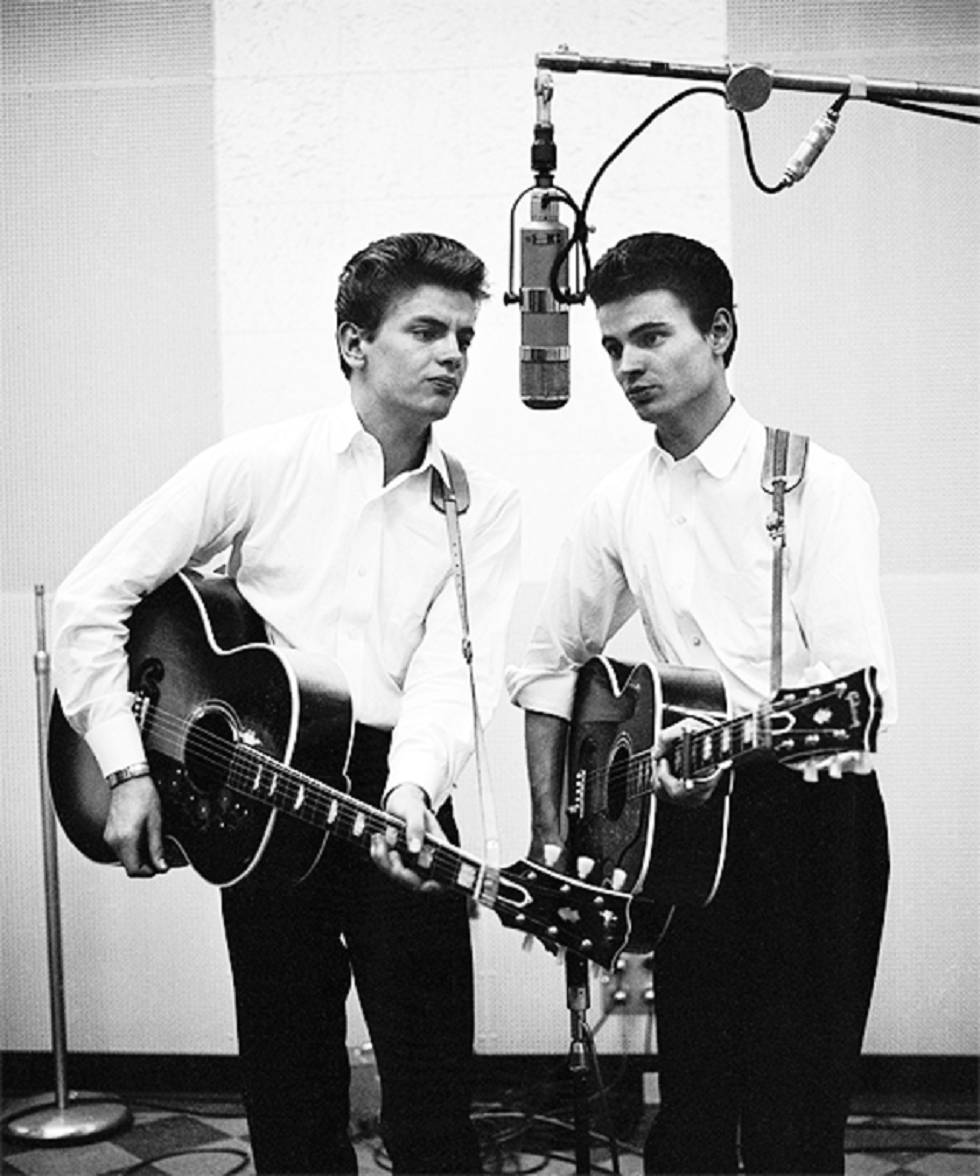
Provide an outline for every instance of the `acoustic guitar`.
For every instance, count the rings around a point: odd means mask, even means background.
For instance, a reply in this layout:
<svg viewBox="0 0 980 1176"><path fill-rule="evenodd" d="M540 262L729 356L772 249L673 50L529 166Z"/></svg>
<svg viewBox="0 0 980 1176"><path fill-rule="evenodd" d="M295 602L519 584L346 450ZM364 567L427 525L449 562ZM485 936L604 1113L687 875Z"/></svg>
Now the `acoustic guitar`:
<svg viewBox="0 0 980 1176"><path fill-rule="evenodd" d="M274 883L294 884L310 873L335 836L369 853L372 835L395 829L399 850L418 872L493 909L504 925L536 936L551 948L572 950L608 969L629 940L634 898L605 886L594 886L525 860L498 869L443 841L427 838L418 856L408 854L402 821L350 795L346 771L353 730L350 698L341 668L328 659L306 657L268 645L263 623L229 579L196 579L181 572L147 595L131 613L127 648L135 714L161 802L165 841L177 864L190 864L206 881L228 887L260 869ZM92 753L66 721L56 694L49 729L48 762L54 807L68 839L92 861L115 862L102 836L111 796Z"/></svg>
<svg viewBox="0 0 980 1176"><path fill-rule="evenodd" d="M664 934L677 904L706 905L716 892L724 866L732 785L730 769L759 756L790 763L845 751L874 751L882 709L873 666L819 685L778 691L772 700L753 712L729 719L724 683L715 671L644 663L632 665L596 656L579 671L569 738L568 775L571 853L585 862L584 879L601 887L615 887L646 901L636 908L628 951L652 951ZM668 750L668 768L680 780L725 771L708 800L695 806L655 799L656 761L651 752L663 729L687 719L692 725Z"/></svg>

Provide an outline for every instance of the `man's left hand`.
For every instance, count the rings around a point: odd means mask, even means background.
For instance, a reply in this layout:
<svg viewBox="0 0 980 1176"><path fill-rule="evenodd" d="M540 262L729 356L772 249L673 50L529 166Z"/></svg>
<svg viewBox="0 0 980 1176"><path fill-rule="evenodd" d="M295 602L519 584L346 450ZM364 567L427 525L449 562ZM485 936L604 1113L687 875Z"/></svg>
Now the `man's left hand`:
<svg viewBox="0 0 980 1176"><path fill-rule="evenodd" d="M655 794L675 803L692 806L703 804L709 799L724 774L725 768L704 775L698 775L685 779L674 776L668 768L668 755L674 744L688 732L694 732L704 725L690 719L686 719L664 729L650 752L656 763L654 786Z"/></svg>

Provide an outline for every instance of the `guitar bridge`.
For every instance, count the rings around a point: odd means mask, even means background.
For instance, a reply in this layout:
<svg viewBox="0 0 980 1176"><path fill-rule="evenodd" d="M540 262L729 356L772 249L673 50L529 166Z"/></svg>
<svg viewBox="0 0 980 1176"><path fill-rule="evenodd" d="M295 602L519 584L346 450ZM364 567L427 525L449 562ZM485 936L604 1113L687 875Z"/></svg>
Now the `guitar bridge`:
<svg viewBox="0 0 980 1176"><path fill-rule="evenodd" d="M143 732L148 722L149 710L152 703L150 698L145 692L141 691L135 698L132 707L133 713L141 733Z"/></svg>
<svg viewBox="0 0 980 1176"><path fill-rule="evenodd" d="M567 813L571 816L580 817L584 816L584 801L587 772L584 766L575 773L570 791L569 803L567 807Z"/></svg>

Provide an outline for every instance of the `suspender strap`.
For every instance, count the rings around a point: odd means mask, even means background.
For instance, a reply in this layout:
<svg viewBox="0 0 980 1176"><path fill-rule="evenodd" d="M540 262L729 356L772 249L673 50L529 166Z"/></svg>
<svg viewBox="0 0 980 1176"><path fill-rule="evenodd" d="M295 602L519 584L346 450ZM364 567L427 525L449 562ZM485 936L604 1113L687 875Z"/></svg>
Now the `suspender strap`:
<svg viewBox="0 0 980 1176"><path fill-rule="evenodd" d="M773 545L771 631L770 685L773 694L780 688L782 677L782 643L783 571L785 540L785 495L797 487L803 479L809 442L809 437L766 426L766 450L761 480L763 491L773 497L773 508L765 522Z"/></svg>
<svg viewBox="0 0 980 1176"><path fill-rule="evenodd" d="M449 480L447 484L436 469L432 470L431 495L432 505L445 514L462 632L462 653L468 669L474 737L474 754L485 844L485 858L487 865L496 871L500 863L500 846L494 805L489 783L484 728L480 717L469 622L462 543L459 526L459 515L468 509L470 501L468 480L460 462L444 451ZM495 882L488 882L481 889L485 890L487 885L495 886Z"/></svg>

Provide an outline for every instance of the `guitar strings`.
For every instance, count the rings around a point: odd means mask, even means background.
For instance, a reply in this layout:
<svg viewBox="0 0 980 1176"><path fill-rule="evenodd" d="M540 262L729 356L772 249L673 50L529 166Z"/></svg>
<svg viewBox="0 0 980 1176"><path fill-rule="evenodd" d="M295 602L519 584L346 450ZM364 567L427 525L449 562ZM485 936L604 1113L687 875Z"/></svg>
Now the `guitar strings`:
<svg viewBox="0 0 980 1176"><path fill-rule="evenodd" d="M298 803L315 818L304 822L321 828L334 830L354 842L367 842L373 834L396 828L399 834L398 848L404 848L404 821L372 806L343 791L277 760L266 752L235 739L224 738L158 705L152 706L148 737L157 734L172 739L184 747L184 755L170 756L179 762L185 762L188 751L205 766L217 770L223 782L235 792L302 820L294 810ZM432 855L432 864L425 869L439 880L452 881L458 880L460 863L472 867L478 876L484 869L479 860L452 846L427 836L424 844ZM452 856L459 858L458 864L448 859Z"/></svg>
<svg viewBox="0 0 980 1176"><path fill-rule="evenodd" d="M253 783L267 773L290 787L291 800L299 796L299 787L309 791L301 797L302 806L316 814L314 826L331 830L355 843L365 844L371 836L393 827L399 830L399 847L404 847L405 821L275 759L263 749L218 735L157 704L153 707L147 724L149 741L155 733L170 738L193 752L205 766L217 769L230 789L293 817L288 808L254 789ZM538 914L538 903L547 911L547 899L554 895L554 883L537 883L525 873L515 880L492 868L464 850L426 835L425 843L432 855L424 870L434 881L465 890L480 902L493 909L519 907L521 929L564 947L578 948L585 937L579 928L572 928L562 942L561 928L554 918ZM615 941L615 927L593 919L592 943ZM501 882L524 889L532 901L511 902L499 893ZM561 883L578 888L598 897L600 890L561 874ZM605 903L618 896L604 888L600 888ZM463 868L474 877L470 887L462 878ZM236 755L252 763L235 765ZM362 834L355 833L360 817ZM567 892L560 901L569 903ZM331 821L333 803L337 810ZM171 757L181 763L180 754Z"/></svg>
<svg viewBox="0 0 980 1176"><path fill-rule="evenodd" d="M399 847L404 847L404 821L279 761L260 748L220 736L156 704L151 709L147 735L151 742L154 734L174 739L204 764L217 770L231 789L292 816L287 806L272 799L272 791L281 782L289 786L289 800L300 799L303 807L315 813L317 820L306 822L333 831L355 843L365 844L373 833L383 833L391 826L399 830ZM494 908L502 874L461 849L426 835L425 842L432 860L424 866L425 875L465 890L478 900ZM560 929L555 923L536 914L533 904L521 906L522 927L529 932L540 931L548 938L560 941ZM546 890L524 875L517 884L540 899ZM257 791L252 781L261 782L266 772L275 779L267 796ZM462 867L473 873L473 885L462 882ZM571 935L568 945L575 946L579 940ZM251 761L236 766L236 758ZM331 808L336 804L336 812L331 820ZM355 832L360 818L361 834ZM568 882L583 886L570 877ZM171 757L182 763L180 755Z"/></svg>
<svg viewBox="0 0 980 1176"><path fill-rule="evenodd" d="M600 768L585 769L584 778L585 786L593 786L604 777L607 783L616 786L625 783L626 800L634 800L654 793L655 785L647 782L652 773L653 764L650 747L642 751L616 760L604 771ZM709 743L713 752L723 733L736 733L747 724L752 724L753 730L758 730L774 715L790 714L838 696L837 686L829 686L824 692L816 695L806 694L795 702L778 708L771 702L766 702L754 711L746 713L704 731L691 732L692 742ZM605 815L609 806L584 815L588 817ZM640 785L631 789L630 784Z"/></svg>

